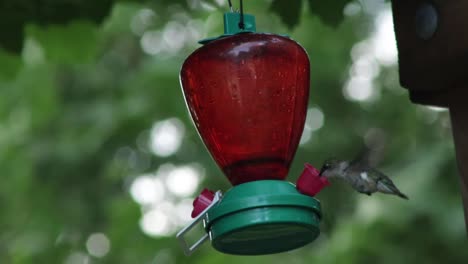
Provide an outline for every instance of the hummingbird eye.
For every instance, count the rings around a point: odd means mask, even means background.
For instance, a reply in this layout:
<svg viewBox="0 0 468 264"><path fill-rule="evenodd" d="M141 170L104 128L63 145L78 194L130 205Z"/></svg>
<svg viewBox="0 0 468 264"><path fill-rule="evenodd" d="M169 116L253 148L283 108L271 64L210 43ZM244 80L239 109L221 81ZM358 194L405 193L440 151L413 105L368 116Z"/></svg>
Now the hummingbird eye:
<svg viewBox="0 0 468 264"><path fill-rule="evenodd" d="M324 163L324 164L321 169L319 175L321 175L332 166L328 163Z"/></svg>

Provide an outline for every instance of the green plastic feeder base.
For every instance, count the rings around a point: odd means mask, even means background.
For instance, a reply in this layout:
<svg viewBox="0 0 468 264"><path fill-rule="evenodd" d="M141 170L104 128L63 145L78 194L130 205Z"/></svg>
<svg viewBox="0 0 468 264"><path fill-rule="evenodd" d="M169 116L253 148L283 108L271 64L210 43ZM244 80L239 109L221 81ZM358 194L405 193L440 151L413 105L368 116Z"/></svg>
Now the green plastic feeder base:
<svg viewBox="0 0 468 264"><path fill-rule="evenodd" d="M205 227L210 235L213 247L224 253L240 255L257 255L278 253L302 247L316 239L320 232L319 225L321 214L319 201L313 198L299 193L293 184L285 181L269 180L264 180L245 183L234 187L227 192L219 204L207 212Z"/></svg>

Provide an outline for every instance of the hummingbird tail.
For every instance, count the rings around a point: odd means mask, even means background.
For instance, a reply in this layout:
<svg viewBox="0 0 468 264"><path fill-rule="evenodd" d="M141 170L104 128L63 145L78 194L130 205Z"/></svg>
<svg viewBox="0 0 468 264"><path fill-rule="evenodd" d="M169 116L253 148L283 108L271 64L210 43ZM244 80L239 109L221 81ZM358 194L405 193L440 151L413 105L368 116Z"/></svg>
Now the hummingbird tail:
<svg viewBox="0 0 468 264"><path fill-rule="evenodd" d="M404 199L409 200L408 196L407 196L400 191L388 177L387 177L378 181L377 186L378 191L385 193L390 194L396 195Z"/></svg>
<svg viewBox="0 0 468 264"><path fill-rule="evenodd" d="M409 200L408 196L407 196L404 194L400 192L399 192L395 194L402 198L408 200Z"/></svg>

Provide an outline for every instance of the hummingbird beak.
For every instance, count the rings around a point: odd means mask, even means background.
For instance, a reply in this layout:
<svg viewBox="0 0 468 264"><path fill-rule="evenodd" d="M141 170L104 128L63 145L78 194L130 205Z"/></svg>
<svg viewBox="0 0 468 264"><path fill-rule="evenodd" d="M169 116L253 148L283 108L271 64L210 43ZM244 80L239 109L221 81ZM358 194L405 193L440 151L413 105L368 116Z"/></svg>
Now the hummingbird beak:
<svg viewBox="0 0 468 264"><path fill-rule="evenodd" d="M322 176L323 172L327 169L324 167L322 167L319 173L319 176Z"/></svg>

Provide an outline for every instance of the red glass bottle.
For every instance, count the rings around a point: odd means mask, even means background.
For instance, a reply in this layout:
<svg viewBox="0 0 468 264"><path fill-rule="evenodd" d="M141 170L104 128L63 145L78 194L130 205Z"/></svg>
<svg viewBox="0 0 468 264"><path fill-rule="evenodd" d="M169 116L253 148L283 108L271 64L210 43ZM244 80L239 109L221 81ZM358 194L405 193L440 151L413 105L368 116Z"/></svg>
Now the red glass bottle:
<svg viewBox="0 0 468 264"><path fill-rule="evenodd" d="M184 63L180 75L181 83L192 118L207 148L233 185L251 181L269 179L284 179L287 175L290 165L295 153L303 130L309 93L310 66L307 54L299 44L288 38L272 34L244 33L219 39L204 45L189 56Z"/></svg>

